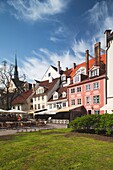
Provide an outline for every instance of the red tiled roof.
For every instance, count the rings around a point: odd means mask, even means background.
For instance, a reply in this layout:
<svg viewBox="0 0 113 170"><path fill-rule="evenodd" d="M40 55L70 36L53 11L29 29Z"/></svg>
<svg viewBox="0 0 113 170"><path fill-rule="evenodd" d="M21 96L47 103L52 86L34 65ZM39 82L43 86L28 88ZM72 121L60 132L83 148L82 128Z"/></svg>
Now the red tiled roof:
<svg viewBox="0 0 113 170"><path fill-rule="evenodd" d="M73 69L72 73L69 75L72 77L75 75L77 70L81 67L86 67L86 62L84 62L82 63L77 65L75 69ZM89 60L89 68L90 70L95 63L95 58L93 58ZM106 54L102 54L100 60L101 62L102 60L105 65L106 63Z"/></svg>
<svg viewBox="0 0 113 170"><path fill-rule="evenodd" d="M12 105L21 104L25 103L28 98L29 98L33 91L31 90L33 89L31 89L27 91L22 93L18 96L12 101Z"/></svg>
<svg viewBox="0 0 113 170"><path fill-rule="evenodd" d="M71 67L70 69L63 71L63 75L64 73L68 78L73 70Z"/></svg>

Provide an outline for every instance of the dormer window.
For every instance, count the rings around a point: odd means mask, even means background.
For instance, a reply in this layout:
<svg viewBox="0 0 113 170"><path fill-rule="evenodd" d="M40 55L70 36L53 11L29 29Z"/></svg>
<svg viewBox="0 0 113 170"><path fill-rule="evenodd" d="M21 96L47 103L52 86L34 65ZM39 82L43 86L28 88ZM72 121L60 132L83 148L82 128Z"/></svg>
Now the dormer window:
<svg viewBox="0 0 113 170"><path fill-rule="evenodd" d="M66 81L66 75L63 75L61 79L63 80L61 81Z"/></svg>
<svg viewBox="0 0 113 170"><path fill-rule="evenodd" d="M44 89L45 88L41 87L36 90L36 94L40 94L44 93Z"/></svg>
<svg viewBox="0 0 113 170"><path fill-rule="evenodd" d="M59 99L58 98L58 93L56 91L53 96L53 100Z"/></svg>
<svg viewBox="0 0 113 170"><path fill-rule="evenodd" d="M75 77L75 82L79 82L80 81L80 77L81 76L77 75Z"/></svg>
<svg viewBox="0 0 113 170"><path fill-rule="evenodd" d="M99 68L95 67L97 68L94 67L93 69L89 71L89 77L92 77L99 76Z"/></svg>
<svg viewBox="0 0 113 170"><path fill-rule="evenodd" d="M66 92L63 92L62 95L63 98L66 97Z"/></svg>

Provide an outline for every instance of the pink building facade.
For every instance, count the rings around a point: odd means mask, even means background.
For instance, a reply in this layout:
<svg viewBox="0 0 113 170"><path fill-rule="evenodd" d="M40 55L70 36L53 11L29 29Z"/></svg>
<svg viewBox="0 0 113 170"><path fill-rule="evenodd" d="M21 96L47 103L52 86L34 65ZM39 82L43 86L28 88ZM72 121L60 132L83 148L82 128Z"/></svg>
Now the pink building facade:
<svg viewBox="0 0 113 170"><path fill-rule="evenodd" d="M75 106L77 107L81 105L84 106L87 111L87 114L104 114L104 111L99 109L104 106L106 102L106 56L105 54L101 54L101 46L100 42L94 45L94 54L93 58L89 53L89 50L86 50L86 61L76 66L71 75L72 79L72 85L71 83L68 87L68 105L71 106ZM91 59L88 58L91 57Z"/></svg>
<svg viewBox="0 0 113 170"><path fill-rule="evenodd" d="M105 102L105 75L104 75L91 79L75 84L68 86L68 102L69 106L78 106L83 105L86 109L87 110L87 114L104 114L104 111L100 110L101 107L104 106Z"/></svg>

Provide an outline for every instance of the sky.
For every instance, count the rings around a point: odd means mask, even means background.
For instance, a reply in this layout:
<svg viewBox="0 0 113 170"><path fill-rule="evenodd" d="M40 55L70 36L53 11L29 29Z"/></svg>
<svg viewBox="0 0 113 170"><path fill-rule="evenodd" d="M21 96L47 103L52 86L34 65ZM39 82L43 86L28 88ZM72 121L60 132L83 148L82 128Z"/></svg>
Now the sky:
<svg viewBox="0 0 113 170"><path fill-rule="evenodd" d="M66 67L71 68L74 63L78 64L85 61L85 51L88 49L91 55L93 55L94 44L100 41L102 48L105 48L104 41L104 33L106 29L113 29L113 1L111 0L60 0L0 0L0 63L5 60L9 63L14 64L15 55L17 56L17 60L19 69L19 76L25 74L27 80L31 82L35 79L40 80L50 65L57 66L58 61L60 61L62 69L65 69Z"/></svg>

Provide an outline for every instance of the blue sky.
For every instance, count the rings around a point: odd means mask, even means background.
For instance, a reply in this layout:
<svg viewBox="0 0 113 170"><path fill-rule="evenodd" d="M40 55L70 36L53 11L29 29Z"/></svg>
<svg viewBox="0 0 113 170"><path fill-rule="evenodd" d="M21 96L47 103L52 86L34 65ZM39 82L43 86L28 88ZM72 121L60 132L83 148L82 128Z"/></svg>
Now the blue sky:
<svg viewBox="0 0 113 170"><path fill-rule="evenodd" d="M19 75L25 73L27 80L32 81L36 79L40 80L50 64L57 66L57 61L60 60L62 68L69 67L69 68L73 66L73 62L79 63L85 60L85 50L89 49L91 54L93 55L93 46L95 42L101 41L102 46L104 49L104 31L107 29L113 29L113 4L112 0L73 0L0 0L0 62L6 60L11 63L15 63L14 62L15 53L18 57Z"/></svg>

